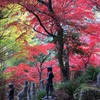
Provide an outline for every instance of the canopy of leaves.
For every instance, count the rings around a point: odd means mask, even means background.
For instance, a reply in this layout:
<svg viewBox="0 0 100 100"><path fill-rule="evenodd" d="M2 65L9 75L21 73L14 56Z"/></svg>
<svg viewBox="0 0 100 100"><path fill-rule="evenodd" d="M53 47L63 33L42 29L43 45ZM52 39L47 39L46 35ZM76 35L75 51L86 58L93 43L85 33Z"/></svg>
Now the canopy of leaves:
<svg viewBox="0 0 100 100"><path fill-rule="evenodd" d="M95 0L87 0L89 1L83 0L52 0L12 0L4 0L4 2L1 1L1 5L4 6L7 4L10 4L15 3L21 5L22 8L26 8L25 9L21 9L23 13L23 10L27 10L30 14L29 13L28 17L30 20L30 27L32 27L36 32L48 37L52 37L53 38L52 43L53 41L56 45L56 50L59 54L58 53L57 58L61 56L59 56L61 53L62 64L64 61L64 66L67 61L69 63L71 71L72 70L78 70L86 68L88 64L91 64L95 66L99 65L100 63L98 63L100 59L99 50L100 52L100 42L99 44L100 38L100 23L98 22L96 22L96 20L94 17L93 8L95 7L99 9L100 6L98 5L100 4L99 0L93 1ZM41 45L33 47L27 46L26 48L29 54L28 53L29 60L34 61L34 57L38 59L38 57L35 57L41 53L42 53L42 55L49 53L47 52L46 52L42 45L40 46ZM21 30L20 25L23 23L19 23L15 21L7 25L6 27L17 26L17 29L22 32L20 36L15 40L18 40L20 43L20 40L27 44L27 42L25 38L26 37L26 33L30 33L26 27L26 25L22 25L22 29ZM60 48L58 44L62 43L62 48ZM59 50L61 50L63 51L59 53ZM37 34L39 38L40 38L39 34ZM94 62L91 60L95 59ZM68 58L69 56L69 59L65 59ZM46 39L45 36L44 39ZM40 60L39 58L38 62ZM67 54L67 58L66 56Z"/></svg>

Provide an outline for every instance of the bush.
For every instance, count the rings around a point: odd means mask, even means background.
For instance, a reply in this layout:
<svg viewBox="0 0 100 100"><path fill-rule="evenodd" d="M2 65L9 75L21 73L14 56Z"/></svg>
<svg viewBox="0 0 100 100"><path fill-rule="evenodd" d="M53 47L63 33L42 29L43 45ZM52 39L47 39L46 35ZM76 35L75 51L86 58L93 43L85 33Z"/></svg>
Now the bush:
<svg viewBox="0 0 100 100"><path fill-rule="evenodd" d="M70 96L74 96L73 95L75 91L78 87L79 86L76 81L68 81L66 82L60 83L57 85L57 89L61 89L65 90L66 94L67 92Z"/></svg>
<svg viewBox="0 0 100 100"><path fill-rule="evenodd" d="M71 79L70 81L64 82L63 83L59 83L56 85L56 91L55 92L56 92L56 94L58 94L60 98L62 98L63 97L63 99L58 99L58 100L67 100L68 97L68 100L73 100L75 98L73 96L74 93L76 93L77 91L80 91L81 87L80 88L81 84L84 84L86 82L84 81L84 76L80 76L80 77L78 77L78 78L72 81ZM62 93L63 94L59 93L59 91L65 92L64 93ZM64 98L66 94L66 99ZM61 95L60 94L61 94Z"/></svg>
<svg viewBox="0 0 100 100"><path fill-rule="evenodd" d="M85 71L84 75L85 81L89 81L92 82L96 80L97 78L98 73L99 75L100 69L99 67L96 68L92 66L89 66Z"/></svg>
<svg viewBox="0 0 100 100"><path fill-rule="evenodd" d="M83 75L79 77L74 81L79 85L85 83L85 76Z"/></svg>
<svg viewBox="0 0 100 100"><path fill-rule="evenodd" d="M76 79L61 83L59 83L56 85L55 86L56 91L55 91L57 95L58 93L59 97L60 98L62 99L57 99L60 100L67 100L68 97L68 100L73 100L74 98L74 96L73 95L77 93L81 90L82 86L83 88L86 83L87 85L87 82L94 82L96 80L98 73L99 75L100 69L99 67L96 68L92 66L89 66L83 73L80 77L76 78ZM66 94L66 99L64 97ZM63 98L61 98L62 96ZM61 93L62 92L64 93Z"/></svg>
<svg viewBox="0 0 100 100"><path fill-rule="evenodd" d="M46 91L44 90L39 90L36 94L36 100L42 100L42 98L46 96Z"/></svg>

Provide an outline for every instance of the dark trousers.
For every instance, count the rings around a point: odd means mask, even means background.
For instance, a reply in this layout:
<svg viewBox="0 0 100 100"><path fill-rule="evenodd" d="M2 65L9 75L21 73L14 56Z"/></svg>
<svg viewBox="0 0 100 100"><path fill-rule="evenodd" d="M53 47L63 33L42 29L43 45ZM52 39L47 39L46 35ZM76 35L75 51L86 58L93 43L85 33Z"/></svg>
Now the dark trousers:
<svg viewBox="0 0 100 100"><path fill-rule="evenodd" d="M50 93L51 96L53 92L53 85L49 83L47 83L46 86L46 92L48 97L49 93Z"/></svg>

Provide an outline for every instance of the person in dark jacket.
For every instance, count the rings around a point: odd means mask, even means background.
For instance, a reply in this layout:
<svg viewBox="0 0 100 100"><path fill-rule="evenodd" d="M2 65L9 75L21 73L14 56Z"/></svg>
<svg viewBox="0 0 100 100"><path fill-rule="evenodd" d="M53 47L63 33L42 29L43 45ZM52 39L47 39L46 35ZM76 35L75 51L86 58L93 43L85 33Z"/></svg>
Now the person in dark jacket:
<svg viewBox="0 0 100 100"><path fill-rule="evenodd" d="M50 66L48 67L47 68L48 73L47 76L46 89L47 99L49 95L52 95L53 89L53 80L54 76L52 71L52 67Z"/></svg>
<svg viewBox="0 0 100 100"><path fill-rule="evenodd" d="M7 97L8 95L8 100L14 100L14 88L13 83L10 83L8 88Z"/></svg>

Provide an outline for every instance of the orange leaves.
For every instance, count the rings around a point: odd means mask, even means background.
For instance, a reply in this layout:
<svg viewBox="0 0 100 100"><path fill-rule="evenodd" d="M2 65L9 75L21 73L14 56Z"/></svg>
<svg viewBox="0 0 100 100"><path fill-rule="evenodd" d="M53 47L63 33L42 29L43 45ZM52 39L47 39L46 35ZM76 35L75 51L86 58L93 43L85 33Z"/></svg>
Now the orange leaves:
<svg viewBox="0 0 100 100"><path fill-rule="evenodd" d="M49 42L48 44L44 44L33 46L27 46L26 45L25 50L27 50L27 54L30 61L34 61L34 59L35 57L39 55L40 54L47 55L48 54L48 50L52 49L55 45L51 43L51 45ZM33 58L33 57L34 57L34 58Z"/></svg>
<svg viewBox="0 0 100 100"><path fill-rule="evenodd" d="M35 66L31 67L26 64L22 63L21 62L18 66L8 67L5 71L4 73L11 73L11 75L9 79L7 80L11 82L11 81L15 83L17 85L18 85L24 82L24 80L32 81L36 83L39 83L40 79L39 81L39 69L38 71L39 67L40 66ZM41 75L41 78L44 79L47 77L47 66L49 65L50 67L50 64L53 68L54 76L55 74L54 81L60 81L60 69L59 69L57 65L56 67L56 61L54 60L51 61L47 62L42 66L43 68L42 72L41 73L42 77Z"/></svg>
<svg viewBox="0 0 100 100"><path fill-rule="evenodd" d="M18 15L18 12L17 12L12 15L10 16L13 17L15 16Z"/></svg>
<svg viewBox="0 0 100 100"><path fill-rule="evenodd" d="M27 41L25 41L25 38L26 32L23 33L19 36L17 37L15 41L19 41L24 40L24 44L25 42L27 45Z"/></svg>
<svg viewBox="0 0 100 100"><path fill-rule="evenodd" d="M18 30L19 31L23 31L22 30L19 23L17 22L19 21L14 21L9 24L5 26L7 28L12 26L16 26L17 28L16 34Z"/></svg>
<svg viewBox="0 0 100 100"><path fill-rule="evenodd" d="M98 23L87 23L87 28L83 31L85 32L91 35L91 34L96 35L94 34L99 35L98 32L100 32L100 24Z"/></svg>
<svg viewBox="0 0 100 100"><path fill-rule="evenodd" d="M10 34L13 34L14 38L15 36L15 41L20 42L24 41L23 42L23 44L27 44L28 43L27 40L29 37L26 35L31 33L29 32L32 32L32 29L26 25L23 24L23 23L16 21L14 21L10 23L5 26L7 28L11 27L14 31L16 34L12 33ZM14 28L14 26L15 26L15 27Z"/></svg>
<svg viewBox="0 0 100 100"><path fill-rule="evenodd" d="M12 73L11 77L10 77L9 81L12 81L15 82L15 84L20 84L20 83L23 83L24 80L33 81L32 77L30 77L30 74L29 75L30 67L27 64L24 64L24 63L19 64L18 66L9 67L5 71L4 73L8 73L9 72L9 73ZM16 83L17 81L18 83ZM29 77L30 77L30 78Z"/></svg>

